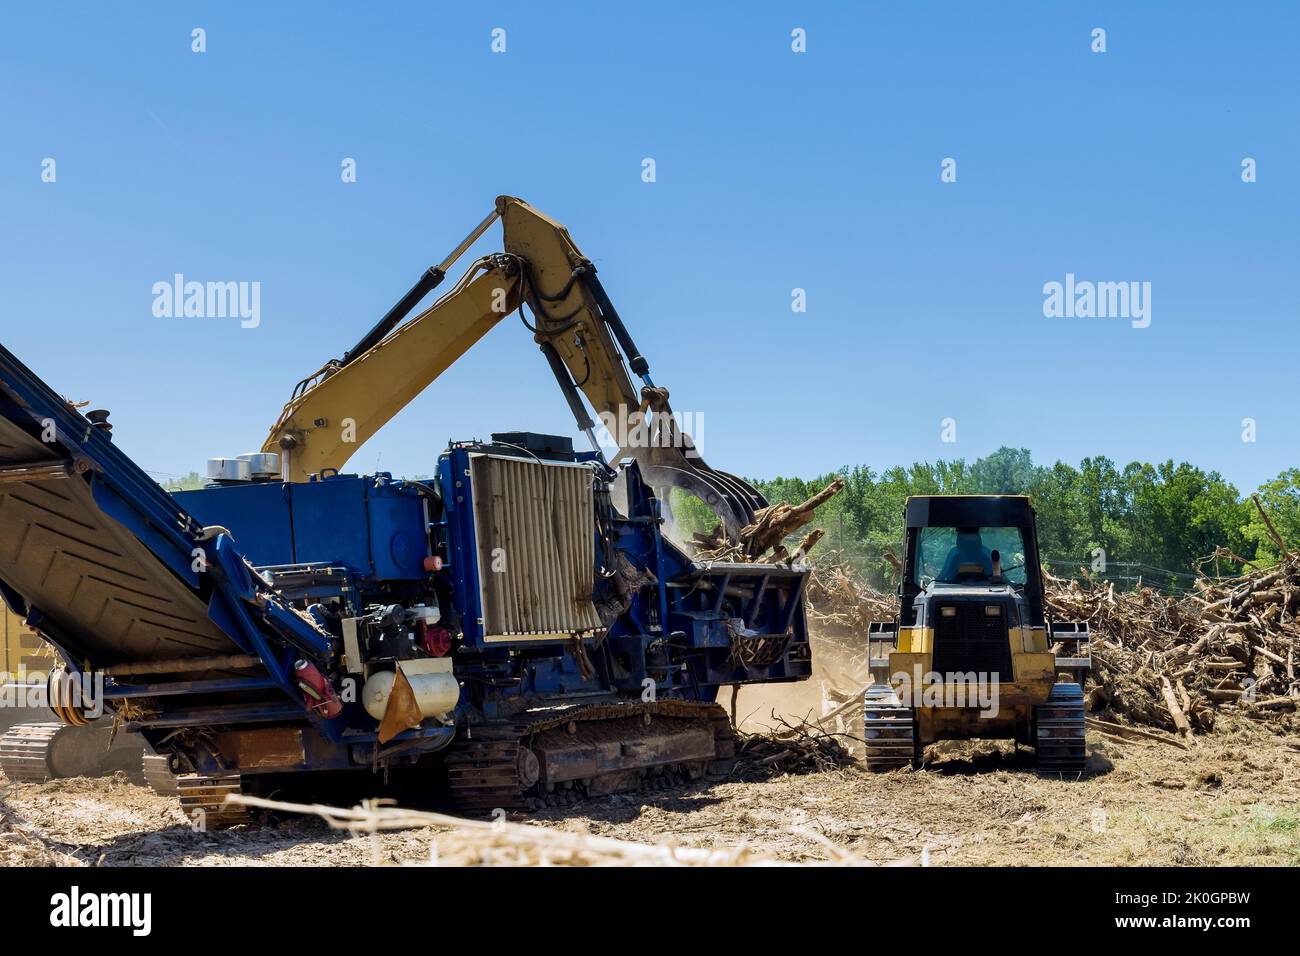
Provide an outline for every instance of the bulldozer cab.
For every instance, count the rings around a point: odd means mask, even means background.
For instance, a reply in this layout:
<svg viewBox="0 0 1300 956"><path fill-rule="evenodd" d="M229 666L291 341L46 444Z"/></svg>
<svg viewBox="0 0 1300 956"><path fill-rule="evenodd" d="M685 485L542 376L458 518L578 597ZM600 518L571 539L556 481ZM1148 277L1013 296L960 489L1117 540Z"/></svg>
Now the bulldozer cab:
<svg viewBox="0 0 1300 956"><path fill-rule="evenodd" d="M976 595L1002 594L1017 606L1023 626L1044 627L1043 585L1033 509L1028 496L969 496L910 497L905 505L906 552L901 589L900 624L914 627L918 613L924 615L927 603L916 599L924 594L947 594L954 597L973 590Z"/></svg>
<svg viewBox="0 0 1300 956"><path fill-rule="evenodd" d="M1033 507L1027 496L954 495L908 497L905 506L905 556L898 590L900 605L896 621L873 624L869 633L870 665L878 680L888 677L889 651L902 649L911 633L933 634L938 628L947 638L939 663L984 665L979 670L1010 671L1008 639L1013 630L1046 633L1044 594Z"/></svg>

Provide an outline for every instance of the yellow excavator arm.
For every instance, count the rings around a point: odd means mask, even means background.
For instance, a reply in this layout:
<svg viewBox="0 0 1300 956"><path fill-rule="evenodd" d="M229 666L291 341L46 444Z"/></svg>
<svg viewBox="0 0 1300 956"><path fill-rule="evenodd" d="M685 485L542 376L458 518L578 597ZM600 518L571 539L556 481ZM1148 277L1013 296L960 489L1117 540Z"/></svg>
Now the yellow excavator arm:
<svg viewBox="0 0 1300 956"><path fill-rule="evenodd" d="M349 351L299 383L261 448L281 455L285 480L302 482L321 471L341 469L356 450L505 317L526 305L535 317L534 338L553 371L579 426L595 444L594 425L578 394L579 390L617 439L638 434L619 454L637 459L648 482L659 491L678 486L698 496L715 511L733 536L765 502L747 482L707 467L670 414L667 390L654 387L647 366L596 276L596 269L571 239L566 228L515 197L500 196L494 209L442 263L427 270L409 292ZM409 321L403 320L442 279L450 267L499 218L502 222L504 252L477 259L451 290ZM627 365L644 383L640 391L633 385ZM649 411L653 428L637 430Z"/></svg>
<svg viewBox="0 0 1300 956"><path fill-rule="evenodd" d="M615 341L616 333L634 368L643 378L649 371L615 313L615 323L606 322L590 282L595 276L595 267L574 244L565 227L514 197L498 197L498 210L502 217L505 251L528 264L527 303L537 320L534 338L550 360L548 345L558 354L574 383L580 388L597 414L635 415L642 400L631 381Z"/></svg>
<svg viewBox="0 0 1300 956"><path fill-rule="evenodd" d="M281 453L283 474L287 480L301 482L322 471L342 468L358 447L371 437L503 318L518 308L518 278L498 265L476 263L477 272L426 311L346 364L331 364L300 385L263 444L263 451Z"/></svg>

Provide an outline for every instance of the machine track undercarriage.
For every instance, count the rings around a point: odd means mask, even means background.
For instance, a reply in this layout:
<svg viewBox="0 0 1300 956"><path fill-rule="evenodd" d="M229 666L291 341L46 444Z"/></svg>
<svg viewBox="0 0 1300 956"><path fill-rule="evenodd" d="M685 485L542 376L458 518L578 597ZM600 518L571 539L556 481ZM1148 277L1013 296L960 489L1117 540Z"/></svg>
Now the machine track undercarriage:
<svg viewBox="0 0 1300 956"><path fill-rule="evenodd" d="M574 803L580 798L664 787L706 776L724 776L735 763L735 738L726 711L717 704L670 700L661 702L593 704L552 708L512 720L474 725L454 743L446 762L449 789L457 808L466 812L536 809Z"/></svg>
<svg viewBox="0 0 1300 956"><path fill-rule="evenodd" d="M176 796L179 792L177 775L172 771L170 757L164 754L157 754L146 751L143 755L142 764L142 771L145 783L158 794L169 796Z"/></svg>
<svg viewBox="0 0 1300 956"><path fill-rule="evenodd" d="M919 761L921 748L916 743L915 717L912 709L903 705L895 691L887 685L875 684L868 688L864 696L864 717L865 765L871 771L884 771L912 766Z"/></svg>
<svg viewBox="0 0 1300 956"><path fill-rule="evenodd" d="M1086 771L1085 730L1085 710L1082 689L1077 683L1060 682L1054 685L1047 701L1035 707L1035 731L1037 768L1040 775L1079 775Z"/></svg>
<svg viewBox="0 0 1300 956"><path fill-rule="evenodd" d="M225 798L229 795L239 795L244 792L242 779L238 774L214 776L198 774L182 774L175 777L175 785L182 811L193 822L200 822L204 829L222 829L253 821L254 817L247 808L236 805L226 805Z"/></svg>
<svg viewBox="0 0 1300 956"><path fill-rule="evenodd" d="M1072 776L1086 773L1085 724L1084 699L1079 685L1071 682L1061 682L1054 685L1047 701L1034 709L1034 741L1037 773L1044 776ZM914 711L901 702L896 692L888 685L876 684L868 688L864 697L864 717L865 765L869 771L887 771L909 766L918 767L922 764L924 748L919 742Z"/></svg>
<svg viewBox="0 0 1300 956"><path fill-rule="evenodd" d="M123 732L114 733L110 721L74 727L56 720L15 725L0 736L0 769L11 782L42 783L52 779L77 776L101 776L121 771L137 783L143 779L140 763L142 744L137 736Z"/></svg>
<svg viewBox="0 0 1300 956"><path fill-rule="evenodd" d="M660 790L701 779L724 777L735 764L736 741L727 712L715 703L671 700L641 703L612 702L551 707L511 719L473 725L453 743L444 763L450 799L456 812L479 815L502 811L528 811L574 804L578 801L614 793ZM177 796L184 815L210 829L221 829L255 821L247 809L226 805L226 796L259 792L259 776L172 774L164 757L147 754L144 761L145 778L156 792Z"/></svg>

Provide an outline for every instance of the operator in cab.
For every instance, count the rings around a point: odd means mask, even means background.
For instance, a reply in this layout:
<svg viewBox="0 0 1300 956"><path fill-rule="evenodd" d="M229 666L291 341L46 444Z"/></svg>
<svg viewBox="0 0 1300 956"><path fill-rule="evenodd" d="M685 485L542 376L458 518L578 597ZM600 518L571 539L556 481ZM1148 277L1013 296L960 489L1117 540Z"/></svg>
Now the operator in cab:
<svg viewBox="0 0 1300 956"><path fill-rule="evenodd" d="M992 552L984 546L979 528L958 528L955 543L949 552L937 581L941 583L958 583L961 576L962 567L966 565L977 565L982 568L981 577L987 579L992 577L993 567Z"/></svg>

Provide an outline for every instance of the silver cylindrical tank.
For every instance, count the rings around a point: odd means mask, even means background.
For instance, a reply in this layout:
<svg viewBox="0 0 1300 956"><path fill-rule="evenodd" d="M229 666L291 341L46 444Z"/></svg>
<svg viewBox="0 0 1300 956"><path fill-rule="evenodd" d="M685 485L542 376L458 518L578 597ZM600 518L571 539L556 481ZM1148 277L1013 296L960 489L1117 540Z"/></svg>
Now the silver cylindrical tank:
<svg viewBox="0 0 1300 956"><path fill-rule="evenodd" d="M238 458L249 463L250 477L254 480L278 479L281 475L280 456L276 453L257 452L241 454Z"/></svg>
<svg viewBox="0 0 1300 956"><path fill-rule="evenodd" d="M239 458L210 458L207 463L207 479L214 481L249 481L251 477L251 470L248 462Z"/></svg>

